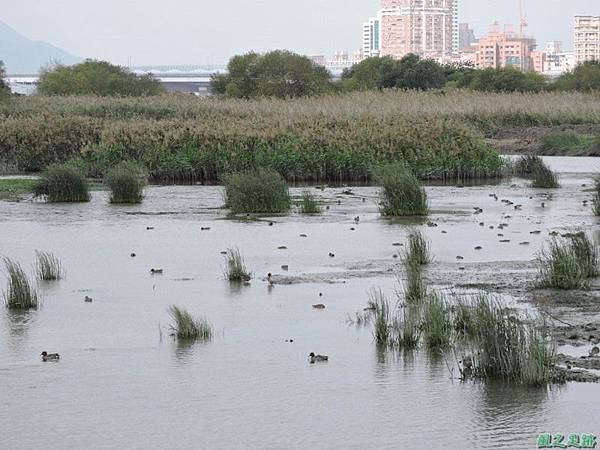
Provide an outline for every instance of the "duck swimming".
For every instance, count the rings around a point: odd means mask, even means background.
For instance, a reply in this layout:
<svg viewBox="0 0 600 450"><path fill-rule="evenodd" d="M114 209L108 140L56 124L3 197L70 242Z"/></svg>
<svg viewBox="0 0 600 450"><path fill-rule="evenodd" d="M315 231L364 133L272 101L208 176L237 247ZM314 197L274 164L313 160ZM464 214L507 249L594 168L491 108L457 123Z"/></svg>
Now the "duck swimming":
<svg viewBox="0 0 600 450"><path fill-rule="evenodd" d="M57 353L53 353L49 354L45 351L44 351L41 353L42 359L44 362L51 361L57 361L60 359L60 355Z"/></svg>
<svg viewBox="0 0 600 450"><path fill-rule="evenodd" d="M313 364L317 362L324 362L328 361L328 356L324 355L319 355L318 353L316 356L314 352L311 352L309 355L310 360L310 364Z"/></svg>

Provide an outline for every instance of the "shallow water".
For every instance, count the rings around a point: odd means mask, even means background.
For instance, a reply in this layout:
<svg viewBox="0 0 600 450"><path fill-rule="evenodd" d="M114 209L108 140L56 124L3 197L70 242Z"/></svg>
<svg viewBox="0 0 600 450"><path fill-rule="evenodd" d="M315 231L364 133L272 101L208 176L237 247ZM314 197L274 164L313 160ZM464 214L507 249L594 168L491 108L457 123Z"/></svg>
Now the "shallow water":
<svg viewBox="0 0 600 450"><path fill-rule="evenodd" d="M413 354L377 353L369 329L348 326L346 318L364 307L369 289L380 287L393 299L396 242L404 242L409 227L420 226L431 241L436 260L431 270L457 270L462 263L470 270L497 271L496 263L527 270L552 230L597 229L597 220L582 202L592 196L582 185L591 185L595 158L550 158L550 164L561 171L563 188L553 192L528 188L525 179L507 180L495 186L428 187L436 227L383 220L376 209L376 188L352 187L353 195L342 195L343 187L313 191L331 206L320 216L291 215L257 221L225 220L220 187L151 187L142 206L110 206L105 192L95 192L89 204L63 205L0 202L0 252L30 267L36 249L55 252L67 270L66 280L40 286L44 303L40 310L19 316L0 310L0 424L2 448L94 448L327 449L368 448L533 449L540 432L597 432L599 385L569 384L540 390L452 380L446 359L423 352ZM168 308L172 303L209 318L216 332L211 343L179 346L168 336ZM223 280L221 251L237 245L256 276L251 286L233 287ZM330 355L328 364L309 365L306 356L312 351ZM62 353L59 363L42 363L38 354L43 350ZM270 271L286 283L269 288L263 277ZM490 192L523 206L519 211L489 196ZM163 275L149 275L150 268L164 268ZM326 310L313 310L314 302L327 304ZM501 222L510 224L503 231L496 228ZM93 303L83 303L85 294L93 298Z"/></svg>

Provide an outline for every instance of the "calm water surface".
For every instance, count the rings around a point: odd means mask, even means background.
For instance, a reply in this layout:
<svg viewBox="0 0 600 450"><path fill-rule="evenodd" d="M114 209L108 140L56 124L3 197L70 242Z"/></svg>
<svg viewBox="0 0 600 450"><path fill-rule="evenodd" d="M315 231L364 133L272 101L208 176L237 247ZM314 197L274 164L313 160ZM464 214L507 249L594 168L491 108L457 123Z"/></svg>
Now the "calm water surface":
<svg viewBox="0 0 600 450"><path fill-rule="evenodd" d="M480 449L533 449L540 431L600 433L600 386L579 384L533 389L452 380L445 358L423 352L404 354L376 352L370 329L349 327L346 316L364 308L370 288L380 287L392 297L396 282L389 268L394 266L392 242L403 242L410 224L382 220L376 211L376 188L353 188L354 196L344 196L340 187L315 192L332 206L322 216L304 217L297 214L254 222L225 220L220 187L151 187L142 206L109 206L106 193L96 192L89 204L57 205L0 202L0 253L20 261L28 269L33 262L35 248L56 253L67 269L67 278L57 283L41 285L43 308L23 315L0 310L0 448L13 449L121 448L126 449ZM534 259L551 229L597 228L597 221L581 202L592 195L581 186L590 183L597 164L593 158L549 158L551 164L562 173L563 187L548 200L543 191L528 188L525 180L507 180L498 186L428 188L437 228L425 228L438 264L455 263L456 254L464 255L465 262L528 261ZM180 346L168 337L168 306L175 304L210 319L216 333L211 343ZM256 276L250 286L235 288L223 280L222 249L237 245ZM511 243L502 245L487 224L510 220ZM269 272L305 281L269 288L263 277ZM512 211L488 195L492 192L523 205L522 211ZM309 365L306 356L312 351L330 355L328 364ZM59 363L41 363L39 355L42 350L62 353ZM164 268L164 275L150 276L150 268ZM326 303L326 310L312 310L312 303ZM475 205L484 209L484 214L472 215ZM95 302L83 303L86 294ZM528 247L517 244L526 238Z"/></svg>

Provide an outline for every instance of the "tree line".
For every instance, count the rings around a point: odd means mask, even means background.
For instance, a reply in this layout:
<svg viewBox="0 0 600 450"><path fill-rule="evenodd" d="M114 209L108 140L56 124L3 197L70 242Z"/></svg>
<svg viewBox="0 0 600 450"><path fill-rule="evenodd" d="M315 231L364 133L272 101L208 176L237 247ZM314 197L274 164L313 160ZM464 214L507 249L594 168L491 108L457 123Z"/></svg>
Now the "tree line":
<svg viewBox="0 0 600 450"><path fill-rule="evenodd" d="M339 80L334 81L325 67L316 64L307 57L287 51L278 50L262 54L253 52L232 57L229 62L227 73L214 75L211 80L212 93L225 96L246 99L262 97L290 98L357 91L390 89L421 90L459 88L490 92L510 92L575 91L587 92L600 91L600 61L592 61L581 64L552 81L534 72L524 72L512 67L497 69L477 69L469 65L443 64L411 54L398 60L387 57L368 58L344 70ZM43 69L39 78L38 94L47 95L149 96L164 93L164 88L152 75L137 75L126 69L103 61L87 60L82 63L71 66L60 65ZM10 92L6 83L4 66L0 60L0 100L9 96Z"/></svg>

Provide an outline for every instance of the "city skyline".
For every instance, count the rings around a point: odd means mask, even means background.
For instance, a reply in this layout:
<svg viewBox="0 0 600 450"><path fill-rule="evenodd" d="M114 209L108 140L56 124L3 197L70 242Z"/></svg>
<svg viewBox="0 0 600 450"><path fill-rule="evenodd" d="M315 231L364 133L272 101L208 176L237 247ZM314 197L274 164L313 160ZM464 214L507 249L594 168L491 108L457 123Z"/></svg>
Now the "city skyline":
<svg viewBox="0 0 600 450"><path fill-rule="evenodd" d="M78 56L105 59L121 64L131 61L135 64L224 64L232 55L252 50L261 51L282 48L305 54L330 54L338 50L353 51L360 48L360 27L380 6L380 0L359 1L355 0L305 0L299 4L284 0L258 0L252 3L231 0L227 6L204 1L181 0L175 5L165 10L164 3L158 0L109 0L93 5L73 0L58 0L50 4L33 0L23 0L18 7L5 8L0 19L31 39L46 41ZM568 49L573 47L573 17L577 14L600 14L597 0L525 0L529 25L526 33L535 37L541 47L545 41L561 40ZM478 36L484 35L493 22L517 25L517 0L461 0L460 22L468 22Z"/></svg>

